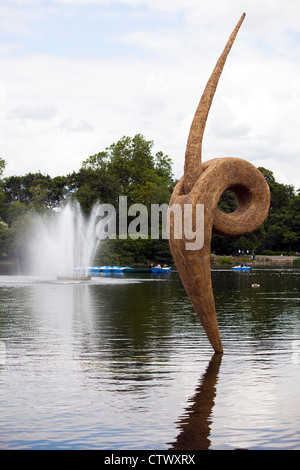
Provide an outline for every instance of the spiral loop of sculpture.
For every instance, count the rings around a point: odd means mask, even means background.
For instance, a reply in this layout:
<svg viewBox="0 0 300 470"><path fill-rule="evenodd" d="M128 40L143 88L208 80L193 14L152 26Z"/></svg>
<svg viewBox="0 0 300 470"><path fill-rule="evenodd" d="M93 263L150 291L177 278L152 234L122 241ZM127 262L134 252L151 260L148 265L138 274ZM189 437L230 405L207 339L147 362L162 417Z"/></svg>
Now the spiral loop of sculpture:
<svg viewBox="0 0 300 470"><path fill-rule="evenodd" d="M175 238L175 218L170 215L170 228L169 241L172 255L182 282L210 342L216 353L223 353L223 348L218 327L211 279L210 264L210 252L212 232L225 236L240 236L253 231L261 225L267 216L270 203L270 193L268 185L261 172L249 162L239 158L218 158L202 163L201 158L202 139L208 114L218 82L228 54L245 16L243 14L228 41L224 50L217 63L204 91L192 123L186 149L184 175L177 184L172 195L169 206L178 205L183 208L190 204L194 213L197 205L201 204L204 208L204 233L203 246L197 250L187 249L187 240L184 236L180 238ZM229 190L237 194L238 206L234 212L226 214L218 209L219 200L225 190ZM193 217L191 224L195 233L196 222Z"/></svg>

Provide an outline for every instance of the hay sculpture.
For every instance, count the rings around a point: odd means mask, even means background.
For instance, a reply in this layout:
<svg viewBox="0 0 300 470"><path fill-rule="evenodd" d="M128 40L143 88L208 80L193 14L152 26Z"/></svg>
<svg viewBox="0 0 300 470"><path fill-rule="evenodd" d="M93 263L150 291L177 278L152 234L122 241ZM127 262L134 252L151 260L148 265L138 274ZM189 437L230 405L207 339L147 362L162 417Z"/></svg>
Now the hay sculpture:
<svg viewBox="0 0 300 470"><path fill-rule="evenodd" d="M197 109L191 126L186 149L184 174L175 187L169 204L170 224L169 240L171 252L183 285L198 316L208 338L216 353L224 353L217 321L210 269L210 257L212 232L225 236L241 236L258 228L263 222L267 216L270 203L270 193L269 188L261 172L249 162L239 158L216 158L203 163L201 157L202 140L206 122L215 91L228 54L246 14L243 14L232 33L209 79ZM180 238L175 237L175 218L170 209L174 204L180 206L184 214L184 204L192 205L192 228L196 231L195 219L196 205L200 204L204 205L204 239L202 248L197 250L186 249L187 243L191 241L184 235ZM227 215L218 209L218 201L225 190L229 190L236 194L238 202L238 208L233 212Z"/></svg>

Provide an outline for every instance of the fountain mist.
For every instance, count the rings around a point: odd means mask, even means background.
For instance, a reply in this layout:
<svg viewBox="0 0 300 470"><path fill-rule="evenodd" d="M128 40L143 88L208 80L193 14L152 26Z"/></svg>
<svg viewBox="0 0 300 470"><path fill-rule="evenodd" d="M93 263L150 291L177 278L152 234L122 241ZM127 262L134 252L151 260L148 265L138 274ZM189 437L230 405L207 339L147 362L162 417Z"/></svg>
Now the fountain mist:
<svg viewBox="0 0 300 470"><path fill-rule="evenodd" d="M96 233L97 213L98 204L94 206L89 217L85 217L82 212L78 202L67 204L58 211L44 216L38 216L36 221L34 233L30 243L31 274L33 275L53 278L59 276L74 276L74 268L80 268L80 276L87 276L88 267L93 261L99 241Z"/></svg>

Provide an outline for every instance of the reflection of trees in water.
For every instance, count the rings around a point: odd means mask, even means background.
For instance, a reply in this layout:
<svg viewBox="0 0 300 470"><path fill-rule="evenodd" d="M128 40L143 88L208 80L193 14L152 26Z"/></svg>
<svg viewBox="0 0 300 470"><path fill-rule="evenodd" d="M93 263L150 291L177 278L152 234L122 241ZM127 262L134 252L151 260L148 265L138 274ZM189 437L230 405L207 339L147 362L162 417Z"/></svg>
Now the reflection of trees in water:
<svg viewBox="0 0 300 470"><path fill-rule="evenodd" d="M171 282L167 279L158 278L151 279L148 275L144 281L141 276L136 278L129 278L120 283L95 286L91 286L91 301L93 308L96 327L99 331L99 342L106 341L112 355L118 354L122 345L122 355L127 352L133 354L138 351L143 351L148 355L163 347L164 343L168 343L168 348L171 348L176 332L181 329L186 330L186 318L184 310L186 306L192 311L184 291L178 293L180 286L177 278Z"/></svg>
<svg viewBox="0 0 300 470"><path fill-rule="evenodd" d="M216 394L216 385L218 378L219 370L222 358L222 354L214 354L199 384L193 397L190 399L191 405L188 406L184 415L178 422L178 427L180 430L175 442L171 444L170 450L208 450L211 443L209 439L210 431L210 427L212 423L212 411Z"/></svg>
<svg viewBox="0 0 300 470"><path fill-rule="evenodd" d="M104 364L107 371L111 372L114 380L121 381L138 385L140 390L149 388L149 382L154 380L157 385L170 375L170 364L177 351L186 348L186 343L190 345L194 338L198 342L198 335L194 328L194 323L198 324L198 320L193 311L189 301L177 275L172 273L172 283L169 277L141 275L116 278L108 277L103 277L103 282L89 284L89 302L92 313L93 329L85 340L85 351L92 351L97 358L99 370L103 372Z"/></svg>

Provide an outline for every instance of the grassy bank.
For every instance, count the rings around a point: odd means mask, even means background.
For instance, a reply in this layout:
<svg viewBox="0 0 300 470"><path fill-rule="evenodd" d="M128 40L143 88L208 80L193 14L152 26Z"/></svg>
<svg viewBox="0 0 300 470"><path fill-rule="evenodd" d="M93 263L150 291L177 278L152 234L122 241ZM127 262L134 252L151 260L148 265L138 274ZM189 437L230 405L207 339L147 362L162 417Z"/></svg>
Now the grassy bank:
<svg viewBox="0 0 300 470"><path fill-rule="evenodd" d="M238 265L243 262L249 266L255 267L256 266L289 266L300 267L300 257L292 256L284 256L256 255L254 260L249 256L220 256L212 254L211 257L211 263L212 267L232 267L230 266Z"/></svg>

